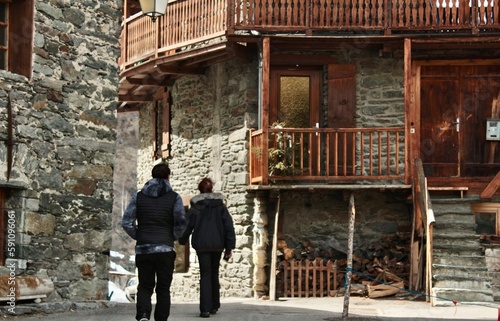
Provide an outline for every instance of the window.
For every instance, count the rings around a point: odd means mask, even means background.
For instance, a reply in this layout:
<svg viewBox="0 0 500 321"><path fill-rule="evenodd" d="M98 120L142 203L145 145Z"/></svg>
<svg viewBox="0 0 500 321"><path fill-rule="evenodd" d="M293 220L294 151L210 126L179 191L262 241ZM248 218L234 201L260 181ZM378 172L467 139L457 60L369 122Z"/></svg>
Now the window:
<svg viewBox="0 0 500 321"><path fill-rule="evenodd" d="M31 77L33 39L34 11L34 0L0 0L0 69L5 70L28 77Z"/></svg>
<svg viewBox="0 0 500 321"><path fill-rule="evenodd" d="M479 203L475 204L472 204L472 209L474 213L474 218L476 225L476 233L482 235L483 240L488 240L491 238L487 236L500 236L500 203Z"/></svg>
<svg viewBox="0 0 500 321"><path fill-rule="evenodd" d="M8 22L7 17L8 7L8 3L0 2L0 69L7 69L7 59L8 39Z"/></svg>

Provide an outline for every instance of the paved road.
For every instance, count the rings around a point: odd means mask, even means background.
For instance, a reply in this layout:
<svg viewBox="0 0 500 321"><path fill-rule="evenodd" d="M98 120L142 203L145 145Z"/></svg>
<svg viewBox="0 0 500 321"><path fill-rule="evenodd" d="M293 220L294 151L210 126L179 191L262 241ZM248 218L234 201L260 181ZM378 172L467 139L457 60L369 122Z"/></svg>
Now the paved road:
<svg viewBox="0 0 500 321"><path fill-rule="evenodd" d="M336 298L314 298L282 299L276 302L253 299L225 299L218 314L212 316L207 320L220 321L327 321L342 320L343 304L343 297ZM348 313L348 320L359 321L385 320L389 321L410 320L420 321L427 320L449 320L460 321L464 320L499 321L498 314L498 307L491 305L486 306L478 304L460 304L456 306L440 307L431 307L429 303L394 299L371 299L359 297L350 297ZM135 305L126 303L122 304L117 303L105 308L91 309L78 309L74 311L57 314L44 315L7 317L7 319L18 321L48 320L53 321L95 321L99 320L114 321L134 321ZM185 303L178 303L174 302L172 306L169 321L200 320L197 302Z"/></svg>

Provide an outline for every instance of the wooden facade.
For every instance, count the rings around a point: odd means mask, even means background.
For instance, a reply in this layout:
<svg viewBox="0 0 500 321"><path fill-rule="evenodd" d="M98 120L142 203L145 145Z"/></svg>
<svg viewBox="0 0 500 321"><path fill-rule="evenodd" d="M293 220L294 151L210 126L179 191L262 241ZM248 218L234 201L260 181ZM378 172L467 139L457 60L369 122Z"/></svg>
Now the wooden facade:
<svg viewBox="0 0 500 321"><path fill-rule="evenodd" d="M137 1L126 1L122 35L121 76L119 98L120 108L131 109L153 100L159 88L165 88L182 75L203 73L207 66L234 57L247 59L261 48L263 60L262 96L260 103L263 118L261 129L252 132L251 178L252 183L268 184L269 180L337 181L402 179L405 184L411 184L412 160L422 158L431 184L443 185L442 177L446 177L446 184L459 187L470 182L474 191L479 194L497 173L500 157L496 142L476 138L484 135L486 119L498 117L497 106L499 61L488 55L451 60L431 59L425 54L419 59L412 58L414 53L435 50L499 50L500 16L498 2L388 1L367 2L362 0L353 2L316 0L243 1L239 0L170 1L166 14L154 23L147 17L142 17ZM356 129L349 115L334 114L354 110L355 106L335 106L334 100L355 104L355 93L349 85L349 70L334 70L341 67L322 57L296 56L294 62L306 65L324 59L332 76L327 90L343 89L327 93L331 97L343 96L331 101L328 126L320 130L288 128L280 133L291 136L295 150L307 151L308 157L292 152L294 172L289 175L275 175L267 170L280 160L268 159L269 148L274 149L272 137L281 134L267 130L276 119L276 102L270 92L275 92L276 66L288 61L278 52L295 48L308 52L316 50L351 48L378 49L381 55L390 55L393 50L405 50L405 95L406 123L404 128L372 128ZM468 106L467 102L479 95L484 106ZM451 102L456 106L454 111L442 111ZM434 146L424 146L429 137L434 142ZM431 148L433 156L425 155Z"/></svg>

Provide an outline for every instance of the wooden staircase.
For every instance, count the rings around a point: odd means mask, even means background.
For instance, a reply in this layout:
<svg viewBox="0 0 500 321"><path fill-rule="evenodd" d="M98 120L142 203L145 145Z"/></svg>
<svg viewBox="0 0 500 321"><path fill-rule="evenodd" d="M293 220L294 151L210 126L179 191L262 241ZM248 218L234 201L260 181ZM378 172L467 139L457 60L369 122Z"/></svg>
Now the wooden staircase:
<svg viewBox="0 0 500 321"><path fill-rule="evenodd" d="M470 204L470 200L466 198L438 197L431 194L432 206L435 218L433 238L432 273L432 290L431 295L435 297L434 305L451 305L455 302L493 302L492 279L488 275L486 264L479 237L475 231L476 226Z"/></svg>

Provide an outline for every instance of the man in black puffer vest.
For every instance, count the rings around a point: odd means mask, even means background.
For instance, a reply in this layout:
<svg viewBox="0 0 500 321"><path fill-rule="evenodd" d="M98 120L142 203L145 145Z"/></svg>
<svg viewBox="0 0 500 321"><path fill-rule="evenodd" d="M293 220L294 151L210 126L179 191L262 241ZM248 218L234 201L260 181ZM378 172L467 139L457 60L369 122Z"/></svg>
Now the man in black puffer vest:
<svg viewBox="0 0 500 321"><path fill-rule="evenodd" d="M172 281L176 254L174 250L174 241L181 236L187 225L183 203L181 197L171 189L169 180L170 176L170 170L167 164L161 163L154 166L152 173L152 179L147 182L141 190L133 196L123 215L121 224L128 235L137 241L135 249L139 283L138 286L136 312L136 320L143 321L150 320L152 310L151 297L156 286L156 295L157 301L154 316L154 321L167 321L170 313L170 286Z"/></svg>

